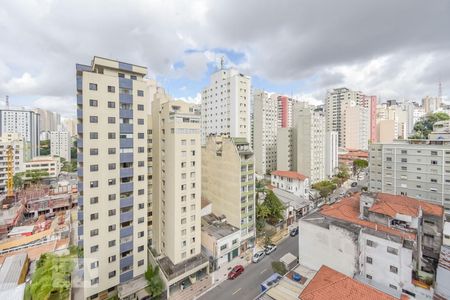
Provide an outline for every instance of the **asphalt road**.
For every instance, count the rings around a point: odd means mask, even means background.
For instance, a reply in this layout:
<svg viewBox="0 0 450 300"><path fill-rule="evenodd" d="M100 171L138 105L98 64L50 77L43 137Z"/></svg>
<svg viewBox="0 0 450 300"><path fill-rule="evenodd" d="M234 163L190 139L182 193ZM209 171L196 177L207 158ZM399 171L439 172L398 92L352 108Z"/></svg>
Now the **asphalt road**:
<svg viewBox="0 0 450 300"><path fill-rule="evenodd" d="M244 273L242 274L234 280L226 280L198 299L205 300L226 300L231 299L248 300L252 300L261 293L260 284L273 274L270 262L278 260L287 253L290 252L296 256L298 256L298 235L295 237L287 237L281 244L277 246L277 250L264 258L263 260L258 263L252 263L246 267Z"/></svg>

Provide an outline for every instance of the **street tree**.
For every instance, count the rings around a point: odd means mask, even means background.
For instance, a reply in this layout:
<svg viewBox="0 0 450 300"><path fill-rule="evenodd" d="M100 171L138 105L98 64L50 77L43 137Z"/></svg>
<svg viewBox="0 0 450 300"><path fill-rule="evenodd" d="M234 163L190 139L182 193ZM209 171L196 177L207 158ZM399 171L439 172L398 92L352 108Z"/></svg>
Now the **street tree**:
<svg viewBox="0 0 450 300"><path fill-rule="evenodd" d="M367 160L359 159L355 159L353 162L353 174L359 176L360 172L366 168L368 167L368 162Z"/></svg>
<svg viewBox="0 0 450 300"><path fill-rule="evenodd" d="M147 270L145 273L145 278L147 279L149 286L148 284L147 290L150 294L152 297L152 299L157 299L160 297L164 290L164 284L159 274L159 267L157 266L153 267L152 265L149 265Z"/></svg>
<svg viewBox="0 0 450 300"><path fill-rule="evenodd" d="M322 198L327 198L337 187L337 186L334 182L326 180L325 181L321 181L316 183L312 185L313 189L317 190Z"/></svg>

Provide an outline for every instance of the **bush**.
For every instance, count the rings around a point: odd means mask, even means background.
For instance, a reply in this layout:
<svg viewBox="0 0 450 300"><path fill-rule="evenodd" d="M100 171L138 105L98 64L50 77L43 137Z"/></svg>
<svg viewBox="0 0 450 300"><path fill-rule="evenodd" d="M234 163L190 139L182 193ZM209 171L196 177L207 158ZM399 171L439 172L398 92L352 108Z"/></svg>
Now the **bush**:
<svg viewBox="0 0 450 300"><path fill-rule="evenodd" d="M287 271L284 264L281 262L277 261L273 261L272 263L272 267L273 271L283 276L287 273Z"/></svg>

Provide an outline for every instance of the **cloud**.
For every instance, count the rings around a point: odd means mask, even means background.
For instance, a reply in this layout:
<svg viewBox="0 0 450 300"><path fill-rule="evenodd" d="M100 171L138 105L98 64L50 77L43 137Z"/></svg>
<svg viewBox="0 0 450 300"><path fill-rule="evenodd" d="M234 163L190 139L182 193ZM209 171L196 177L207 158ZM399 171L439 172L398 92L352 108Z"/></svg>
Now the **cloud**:
<svg viewBox="0 0 450 300"><path fill-rule="evenodd" d="M76 106L73 97L55 97L50 96L46 97L39 98L33 101L32 106L52 111L56 111L61 114L65 118L73 116L76 111Z"/></svg>

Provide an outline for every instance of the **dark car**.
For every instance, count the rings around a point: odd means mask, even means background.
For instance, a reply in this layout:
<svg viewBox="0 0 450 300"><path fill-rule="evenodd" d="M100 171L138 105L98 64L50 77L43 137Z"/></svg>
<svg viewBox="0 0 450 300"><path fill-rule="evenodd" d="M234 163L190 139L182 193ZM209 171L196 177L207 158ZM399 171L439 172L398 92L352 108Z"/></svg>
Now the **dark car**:
<svg viewBox="0 0 450 300"><path fill-rule="evenodd" d="M239 276L240 274L244 272L244 267L241 265L236 265L228 274L228 279L232 280Z"/></svg>
<svg viewBox="0 0 450 300"><path fill-rule="evenodd" d="M293 229L292 229L290 233L290 236L294 237L295 236L299 233L299 228L297 227Z"/></svg>
<svg viewBox="0 0 450 300"><path fill-rule="evenodd" d="M352 182L351 185L351 187L356 187L357 186L357 182Z"/></svg>

